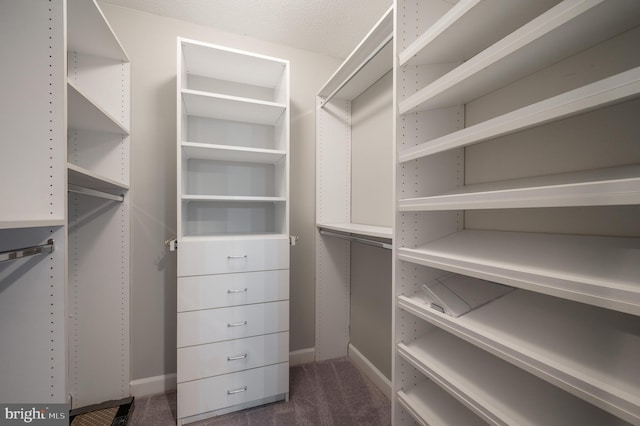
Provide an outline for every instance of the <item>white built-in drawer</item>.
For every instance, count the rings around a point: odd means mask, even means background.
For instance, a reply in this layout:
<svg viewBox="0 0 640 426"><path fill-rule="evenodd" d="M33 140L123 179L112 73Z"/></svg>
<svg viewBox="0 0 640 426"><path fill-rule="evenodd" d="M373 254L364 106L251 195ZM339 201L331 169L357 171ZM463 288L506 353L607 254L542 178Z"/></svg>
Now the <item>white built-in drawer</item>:
<svg viewBox="0 0 640 426"><path fill-rule="evenodd" d="M182 277L178 278L177 303L178 312L266 302L285 300L289 299L289 270L271 270L267 271Z"/></svg>
<svg viewBox="0 0 640 426"><path fill-rule="evenodd" d="M285 331L289 331L289 301L281 301L257 304L177 313L177 347L182 347L235 339Z"/></svg>
<svg viewBox="0 0 640 426"><path fill-rule="evenodd" d="M187 276L217 274L283 269L289 269L289 256L290 248L289 239L285 237L271 238L243 238L224 240L189 240L180 242L178 249L178 277Z"/></svg>
<svg viewBox="0 0 640 426"><path fill-rule="evenodd" d="M202 345L179 348L177 352L177 379L179 383L228 373L250 369L283 362L289 362L289 332L282 332L259 336Z"/></svg>
<svg viewBox="0 0 640 426"><path fill-rule="evenodd" d="M177 401L178 405L178 418L183 418L248 402L287 393L289 383L289 362L259 368L183 383L178 383Z"/></svg>

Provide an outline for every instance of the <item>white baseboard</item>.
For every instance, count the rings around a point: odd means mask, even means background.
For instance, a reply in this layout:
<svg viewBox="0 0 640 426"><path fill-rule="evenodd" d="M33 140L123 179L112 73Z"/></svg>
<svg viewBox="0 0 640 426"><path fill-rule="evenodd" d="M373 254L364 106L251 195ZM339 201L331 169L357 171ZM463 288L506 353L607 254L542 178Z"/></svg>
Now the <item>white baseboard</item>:
<svg viewBox="0 0 640 426"><path fill-rule="evenodd" d="M290 352L289 357L290 366L294 366L309 363L315 361L315 348L309 348L300 350Z"/></svg>
<svg viewBox="0 0 640 426"><path fill-rule="evenodd" d="M351 344L348 344L348 357L361 372L366 375L385 396L391 401L392 386L391 381L384 376L370 361Z"/></svg>
<svg viewBox="0 0 640 426"><path fill-rule="evenodd" d="M140 397L164 393L176 390L177 388L177 377L175 373L169 374L134 380L130 382L130 390L133 397Z"/></svg>

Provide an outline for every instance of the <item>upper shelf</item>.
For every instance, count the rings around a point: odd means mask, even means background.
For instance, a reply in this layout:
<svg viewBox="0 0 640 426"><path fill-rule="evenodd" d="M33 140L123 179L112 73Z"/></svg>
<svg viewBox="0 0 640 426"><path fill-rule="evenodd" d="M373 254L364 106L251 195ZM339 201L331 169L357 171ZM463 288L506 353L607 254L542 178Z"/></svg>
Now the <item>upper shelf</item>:
<svg viewBox="0 0 640 426"><path fill-rule="evenodd" d="M101 191L120 192L128 190L130 186L114 180L97 174L71 163L67 163L68 177L68 184L79 186L88 189Z"/></svg>
<svg viewBox="0 0 640 426"><path fill-rule="evenodd" d="M83 129L103 132L129 135L129 130L124 126L114 117L109 113L82 93L79 88L69 81L67 84L68 104L68 127L71 129Z"/></svg>
<svg viewBox="0 0 640 426"><path fill-rule="evenodd" d="M584 171L489 183L465 186L444 194L420 198L404 199L399 201L399 211L423 211L473 209L588 206L623 205L640 204L640 165Z"/></svg>
<svg viewBox="0 0 640 426"><path fill-rule="evenodd" d="M268 125L275 125L286 110L286 105L277 103L217 94L206 92L182 89L182 97L185 107L185 111L187 115L220 119L225 120L244 122L249 122Z"/></svg>
<svg viewBox="0 0 640 426"><path fill-rule="evenodd" d="M129 59L106 19L94 0L67 0L67 46L68 50L119 60L125 62L129 62Z"/></svg>
<svg viewBox="0 0 640 426"><path fill-rule="evenodd" d="M633 0L602 1L596 0L566 0L559 4L481 52L443 76L414 94L399 104L399 114L405 114L423 110L434 109L463 104L495 90L560 60L636 26L640 15L640 2Z"/></svg>
<svg viewBox="0 0 640 426"><path fill-rule="evenodd" d="M328 224L317 224L317 228L347 233L367 237L373 237L387 239L392 239L392 227L385 227L352 223L330 223Z"/></svg>
<svg viewBox="0 0 640 426"><path fill-rule="evenodd" d="M392 41L393 33L393 7L390 7L387 11L327 82L318 93L322 103L326 103L334 97L341 99L350 100L354 99L393 68L393 45Z"/></svg>
<svg viewBox="0 0 640 426"><path fill-rule="evenodd" d="M495 231L463 230L416 248L398 248L398 258L402 260L471 276L567 299L633 314L640 315L640 239L636 238L606 237Z"/></svg>
<svg viewBox="0 0 640 426"><path fill-rule="evenodd" d="M178 40L182 45L183 58L186 73L215 79L257 86L274 88L281 84L288 62L281 59L270 57L187 39L181 38Z"/></svg>
<svg viewBox="0 0 640 426"><path fill-rule="evenodd" d="M237 162L242 162L266 164L274 164L286 157L286 152L279 150L273 150L223 145L183 142L181 147L186 158L190 158Z"/></svg>

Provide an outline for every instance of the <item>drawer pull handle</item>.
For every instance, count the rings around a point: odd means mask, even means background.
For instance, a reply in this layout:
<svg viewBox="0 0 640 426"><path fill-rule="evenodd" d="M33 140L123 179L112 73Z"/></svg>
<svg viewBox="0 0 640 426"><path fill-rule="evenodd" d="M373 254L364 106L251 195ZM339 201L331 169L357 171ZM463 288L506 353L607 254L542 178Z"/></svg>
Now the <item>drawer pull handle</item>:
<svg viewBox="0 0 640 426"><path fill-rule="evenodd" d="M228 356L227 359L229 361L231 361L245 359L248 357L248 353L243 353L245 354L234 356Z"/></svg>
<svg viewBox="0 0 640 426"><path fill-rule="evenodd" d="M241 259L246 258L249 256L246 254L242 255L230 255L226 257L229 259Z"/></svg>
<svg viewBox="0 0 640 426"><path fill-rule="evenodd" d="M227 394L230 395L241 393L247 391L247 386L244 386L244 387L234 390L227 390Z"/></svg>
<svg viewBox="0 0 640 426"><path fill-rule="evenodd" d="M247 292L249 290L246 288L242 289L228 289L227 292L228 294L243 293Z"/></svg>
<svg viewBox="0 0 640 426"><path fill-rule="evenodd" d="M242 322L230 323L227 324L228 327L235 327L247 325L248 322L246 320Z"/></svg>

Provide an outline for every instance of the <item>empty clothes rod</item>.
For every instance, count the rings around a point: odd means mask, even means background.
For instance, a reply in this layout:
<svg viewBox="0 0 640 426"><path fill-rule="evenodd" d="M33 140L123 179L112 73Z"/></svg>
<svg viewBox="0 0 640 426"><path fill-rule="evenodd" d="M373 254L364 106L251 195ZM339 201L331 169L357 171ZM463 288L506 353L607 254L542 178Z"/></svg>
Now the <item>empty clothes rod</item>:
<svg viewBox="0 0 640 426"><path fill-rule="evenodd" d="M22 258L39 254L48 254L54 251L54 239L49 239L46 244L11 250L2 252L0 252L0 262L3 262Z"/></svg>
<svg viewBox="0 0 640 426"><path fill-rule="evenodd" d="M377 240L362 237L349 234L345 234L336 232L328 231L322 229L319 231L321 235L331 237L349 240L360 243L386 249L392 249L392 244Z"/></svg>

